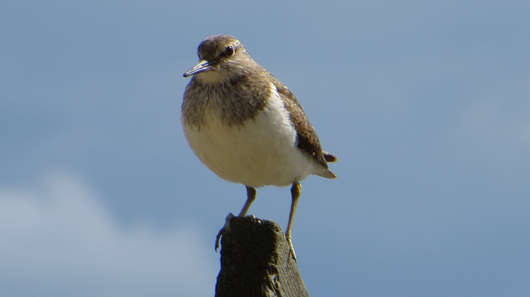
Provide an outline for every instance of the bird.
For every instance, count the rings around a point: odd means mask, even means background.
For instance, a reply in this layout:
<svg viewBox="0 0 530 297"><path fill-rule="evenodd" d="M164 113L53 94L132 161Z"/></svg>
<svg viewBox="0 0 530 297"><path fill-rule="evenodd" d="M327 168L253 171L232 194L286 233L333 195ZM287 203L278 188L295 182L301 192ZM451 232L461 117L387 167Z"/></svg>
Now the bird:
<svg viewBox="0 0 530 297"><path fill-rule="evenodd" d="M198 47L199 63L185 73L183 77L192 77L185 89L181 112L181 120L186 138L193 151L202 163L222 179L247 186L247 199L238 216L245 217L251 205L256 198L256 189L265 186L291 187L291 207L285 235L292 258L296 261L296 256L292 242L292 229L298 201L302 191L300 182L310 175L315 175L334 180L338 176L329 169L328 162L337 162L337 157L322 150L321 144L316 132L294 94L280 81L252 59L241 42L233 36L225 35L214 35L203 40Z"/></svg>

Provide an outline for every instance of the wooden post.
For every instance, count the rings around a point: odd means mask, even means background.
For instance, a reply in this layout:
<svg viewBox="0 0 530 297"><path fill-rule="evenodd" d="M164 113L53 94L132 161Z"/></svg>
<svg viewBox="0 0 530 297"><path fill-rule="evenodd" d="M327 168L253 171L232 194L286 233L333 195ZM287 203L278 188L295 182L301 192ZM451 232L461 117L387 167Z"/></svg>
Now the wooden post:
<svg viewBox="0 0 530 297"><path fill-rule="evenodd" d="M227 228L222 230L221 247L221 270L217 278L216 291L215 297L309 297L296 263L289 254L289 247L281 228L275 221L263 221L252 216L242 217L232 217L227 219Z"/></svg>

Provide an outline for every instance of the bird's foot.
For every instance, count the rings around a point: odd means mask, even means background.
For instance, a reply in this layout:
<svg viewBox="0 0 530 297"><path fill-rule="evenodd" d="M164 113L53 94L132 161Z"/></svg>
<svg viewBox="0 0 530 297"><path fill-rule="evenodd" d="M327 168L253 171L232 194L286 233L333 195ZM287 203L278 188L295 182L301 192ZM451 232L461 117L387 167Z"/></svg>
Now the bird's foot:
<svg viewBox="0 0 530 297"><path fill-rule="evenodd" d="M230 220L236 216L231 213L229 213L225 220L225 225L221 228L216 237L215 246L215 251L217 251L219 249L221 240L222 237L225 232L229 232L230 230Z"/></svg>
<svg viewBox="0 0 530 297"><path fill-rule="evenodd" d="M296 254L294 250L293 244L292 243L291 238L290 236L286 236L286 239L289 246L289 256L291 256L294 261L297 262Z"/></svg>
<svg viewBox="0 0 530 297"><path fill-rule="evenodd" d="M236 218L236 216L231 213L229 213L225 220L225 224L221 230L218 233L216 237L215 247L215 251L217 251L219 249L222 237L225 233L230 232L230 221L234 218ZM244 217L249 218L250 218L253 220L258 220L259 222L262 220L256 219L254 215L249 215Z"/></svg>

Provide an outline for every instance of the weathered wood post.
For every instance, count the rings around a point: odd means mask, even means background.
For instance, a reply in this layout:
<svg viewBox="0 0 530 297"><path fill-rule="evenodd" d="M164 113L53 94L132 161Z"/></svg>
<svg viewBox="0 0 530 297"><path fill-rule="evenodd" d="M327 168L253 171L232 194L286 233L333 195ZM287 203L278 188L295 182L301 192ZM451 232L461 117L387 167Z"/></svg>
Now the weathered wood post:
<svg viewBox="0 0 530 297"><path fill-rule="evenodd" d="M217 278L216 291L215 297L310 297L301 277L297 264L289 254L289 248L284 233L279 225L273 221L265 221L248 216L243 218L235 217L230 218L227 230L223 231L221 241L221 270Z"/></svg>

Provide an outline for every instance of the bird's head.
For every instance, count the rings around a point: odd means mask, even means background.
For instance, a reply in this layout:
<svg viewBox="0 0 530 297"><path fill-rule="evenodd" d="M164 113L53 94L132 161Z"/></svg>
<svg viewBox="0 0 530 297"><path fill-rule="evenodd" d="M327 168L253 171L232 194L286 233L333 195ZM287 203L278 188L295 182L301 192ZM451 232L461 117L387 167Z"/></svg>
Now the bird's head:
<svg viewBox="0 0 530 297"><path fill-rule="evenodd" d="M198 64L184 74L184 77L194 76L202 81L206 83L211 83L222 82L233 77L244 73L245 66L253 63L240 41L233 37L228 35L216 35L208 38L201 42L198 48L198 54L200 61Z"/></svg>

